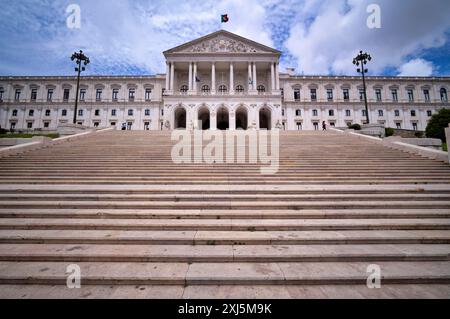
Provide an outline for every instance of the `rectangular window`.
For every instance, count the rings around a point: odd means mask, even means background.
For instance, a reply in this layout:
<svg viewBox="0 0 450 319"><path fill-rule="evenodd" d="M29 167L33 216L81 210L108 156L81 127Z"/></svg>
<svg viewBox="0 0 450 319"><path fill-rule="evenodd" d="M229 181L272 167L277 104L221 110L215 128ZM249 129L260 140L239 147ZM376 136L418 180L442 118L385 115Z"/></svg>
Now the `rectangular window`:
<svg viewBox="0 0 450 319"><path fill-rule="evenodd" d="M135 97L135 89L130 89L129 92L129 99L130 101L134 101Z"/></svg>
<svg viewBox="0 0 450 319"><path fill-rule="evenodd" d="M86 91L86 89L80 89L80 101L85 101Z"/></svg>
<svg viewBox="0 0 450 319"><path fill-rule="evenodd" d="M33 117L34 115L34 110L29 110L29 117Z"/></svg>
<svg viewBox="0 0 450 319"><path fill-rule="evenodd" d="M346 110L346 116L349 117L351 116L351 110Z"/></svg>
<svg viewBox="0 0 450 319"><path fill-rule="evenodd" d="M333 99L333 89L327 89L327 99L328 101L332 101Z"/></svg>
<svg viewBox="0 0 450 319"><path fill-rule="evenodd" d="M318 116L318 111L317 110L313 110L313 116L316 117Z"/></svg>
<svg viewBox="0 0 450 319"><path fill-rule="evenodd" d="M151 100L152 90L153 89L146 89L145 94L145 99L146 101L150 101Z"/></svg>
<svg viewBox="0 0 450 319"><path fill-rule="evenodd" d="M47 101L52 101L53 93L53 89L48 89L47 96Z"/></svg>
<svg viewBox="0 0 450 319"><path fill-rule="evenodd" d="M70 90L68 89L64 89L63 98L63 99L66 103L69 99L70 95Z"/></svg>
<svg viewBox="0 0 450 319"><path fill-rule="evenodd" d="M414 100L414 94L412 89L408 89L407 92L409 102L413 102Z"/></svg>
<svg viewBox="0 0 450 319"><path fill-rule="evenodd" d="M99 122L94 122L94 127L97 128L99 127Z"/></svg>
<svg viewBox="0 0 450 319"><path fill-rule="evenodd" d="M130 130L131 132L132 128L133 123L132 122L128 122L127 125L127 130Z"/></svg>
<svg viewBox="0 0 450 319"><path fill-rule="evenodd" d="M116 109L112 109L111 112L111 116L115 117L117 114L117 113Z"/></svg>
<svg viewBox="0 0 450 319"><path fill-rule="evenodd" d="M395 110L395 117L399 117L400 115L400 111L399 110Z"/></svg>
<svg viewBox="0 0 450 319"><path fill-rule="evenodd" d="M384 115L384 111L383 110L379 110L378 113L379 117L383 117Z"/></svg>
<svg viewBox="0 0 450 319"><path fill-rule="evenodd" d="M98 116L96 117L100 116L100 110L96 109L98 110L95 110L95 116Z"/></svg>
<svg viewBox="0 0 450 319"><path fill-rule="evenodd" d="M118 96L119 90L117 89L113 89L112 98L113 101L118 101Z"/></svg>
<svg viewBox="0 0 450 319"><path fill-rule="evenodd" d="M144 122L144 130L149 130L150 123L148 122Z"/></svg>
<svg viewBox="0 0 450 319"><path fill-rule="evenodd" d="M296 101L300 101L301 96L300 93L300 89L295 89L294 92L294 100Z"/></svg>
<svg viewBox="0 0 450 319"><path fill-rule="evenodd" d="M298 109L296 111L296 116L299 117L301 116L301 111L302 110Z"/></svg>
<svg viewBox="0 0 450 319"><path fill-rule="evenodd" d="M32 122L28 122L27 124L27 128L30 129L34 128L33 127L33 123Z"/></svg>
<svg viewBox="0 0 450 319"><path fill-rule="evenodd" d="M16 126L16 122L11 122L10 127L11 130L15 130Z"/></svg>
<svg viewBox="0 0 450 319"><path fill-rule="evenodd" d="M396 123L396 127L397 129L401 129L401 123Z"/></svg>
<svg viewBox="0 0 450 319"><path fill-rule="evenodd" d="M382 94L381 89L376 89L375 92L376 96L376 100L377 102L381 102L382 100Z"/></svg>
<svg viewBox="0 0 450 319"><path fill-rule="evenodd" d="M31 94L31 101L36 101L37 99L37 89L32 89Z"/></svg>
<svg viewBox="0 0 450 319"><path fill-rule="evenodd" d="M432 111L430 110L427 111L427 116L430 117L432 117Z"/></svg>
<svg viewBox="0 0 450 319"><path fill-rule="evenodd" d="M392 91L391 89L392 99L395 103L396 102L398 101L398 93L396 89L393 89Z"/></svg>
<svg viewBox="0 0 450 319"><path fill-rule="evenodd" d="M129 109L128 112L128 116L133 116L134 114L134 110L133 109Z"/></svg>
<svg viewBox="0 0 450 319"><path fill-rule="evenodd" d="M411 110L411 117L416 117L416 111L415 110Z"/></svg>
<svg viewBox="0 0 450 319"><path fill-rule="evenodd" d="M66 117L67 115L67 110L62 110L62 117Z"/></svg>
<svg viewBox="0 0 450 319"><path fill-rule="evenodd" d="M44 128L49 128L50 122L44 122Z"/></svg>
<svg viewBox="0 0 450 319"><path fill-rule="evenodd" d="M413 129L415 131L419 130L418 129L418 124L415 122L412 123Z"/></svg>
<svg viewBox="0 0 450 319"><path fill-rule="evenodd" d="M314 127L314 130L317 131L319 130L319 123L315 122L313 123Z"/></svg>
<svg viewBox="0 0 450 319"><path fill-rule="evenodd" d="M311 89L311 101L316 101L317 99L317 90L315 89Z"/></svg>
<svg viewBox="0 0 450 319"><path fill-rule="evenodd" d="M4 91L2 90L4 89L0 90L0 101L3 101L3 97Z"/></svg>
<svg viewBox="0 0 450 319"><path fill-rule="evenodd" d="M164 109L161 109L161 116L164 116Z"/></svg>
<svg viewBox="0 0 450 319"><path fill-rule="evenodd" d="M145 112L145 116L150 116L150 109L146 109Z"/></svg>
<svg viewBox="0 0 450 319"><path fill-rule="evenodd" d="M301 122L297 122L297 130L300 131L302 130L302 123Z"/></svg>
<svg viewBox="0 0 450 319"><path fill-rule="evenodd" d="M83 115L83 110L81 109L79 110L78 111L78 116L82 117Z"/></svg>
<svg viewBox="0 0 450 319"><path fill-rule="evenodd" d="M425 89L423 92L424 96L424 100L427 102L430 102L430 94L428 89Z"/></svg>
<svg viewBox="0 0 450 319"><path fill-rule="evenodd" d="M343 89L343 96L345 101L349 101L350 99L349 93L349 89Z"/></svg>
<svg viewBox="0 0 450 319"><path fill-rule="evenodd" d="M17 117L18 115L18 110L13 110L12 113L12 117Z"/></svg>
<svg viewBox="0 0 450 319"><path fill-rule="evenodd" d="M45 112L45 116L48 117L51 115L51 111L50 110L46 110Z"/></svg>
<svg viewBox="0 0 450 319"><path fill-rule="evenodd" d="M18 101L20 100L21 90L19 89L18 88L15 92L15 100Z"/></svg>
<svg viewBox="0 0 450 319"><path fill-rule="evenodd" d="M285 114L285 109L282 109L282 115L284 118Z"/></svg>
<svg viewBox="0 0 450 319"><path fill-rule="evenodd" d="M366 110L362 110L362 116L365 117L367 116Z"/></svg>
<svg viewBox="0 0 450 319"><path fill-rule="evenodd" d="M329 110L329 116L332 117L333 117L335 113L334 110Z"/></svg>
<svg viewBox="0 0 450 319"><path fill-rule="evenodd" d="M102 89L97 89L96 94L96 101L101 101L102 97Z"/></svg>
<svg viewBox="0 0 450 319"><path fill-rule="evenodd" d="M364 101L365 94L363 89L360 89L359 91L360 101Z"/></svg>

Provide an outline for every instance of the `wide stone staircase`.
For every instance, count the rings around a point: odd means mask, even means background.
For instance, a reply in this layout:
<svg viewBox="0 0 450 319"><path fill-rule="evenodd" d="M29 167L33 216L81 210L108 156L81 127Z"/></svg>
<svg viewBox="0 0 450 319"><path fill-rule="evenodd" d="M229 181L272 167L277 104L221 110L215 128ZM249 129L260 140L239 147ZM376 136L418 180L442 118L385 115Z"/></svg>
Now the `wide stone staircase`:
<svg viewBox="0 0 450 319"><path fill-rule="evenodd" d="M29 152L0 159L0 298L120 298L446 298L450 298L450 169L447 164L387 148L371 141L334 132L280 132L280 168L276 175L261 175L261 164L175 164L170 157L174 143L168 132L133 132L109 131ZM69 289L66 284L69 275L67 266L77 264L81 270L81 289ZM381 289L369 289L366 284L374 264L381 271Z"/></svg>

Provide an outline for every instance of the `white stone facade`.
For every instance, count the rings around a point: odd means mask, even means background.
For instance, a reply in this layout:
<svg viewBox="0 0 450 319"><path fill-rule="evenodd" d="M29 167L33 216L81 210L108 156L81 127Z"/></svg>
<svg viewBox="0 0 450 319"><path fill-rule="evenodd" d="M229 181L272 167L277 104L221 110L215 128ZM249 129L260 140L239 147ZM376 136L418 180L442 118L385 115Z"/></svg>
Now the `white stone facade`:
<svg viewBox="0 0 450 319"><path fill-rule="evenodd" d="M77 118L77 123L87 126L103 128L113 126L121 128L124 123L129 130L150 130L191 129L200 125L205 129L271 129L276 127L287 130L319 130L323 121L332 126L340 127L365 122L364 103L360 95L362 84L361 78L354 76L294 76L291 71L280 74L279 63L281 52L225 31L219 31L207 36L164 52L167 64L166 74L151 76L90 76L82 78ZM73 123L76 83L76 77L0 77L0 127L20 131L55 131L59 124ZM371 123L383 124L387 127L415 130L425 130L429 117L440 109L450 107L448 96L450 88L450 77L437 77L369 77L367 81L367 92L369 104L369 115Z"/></svg>

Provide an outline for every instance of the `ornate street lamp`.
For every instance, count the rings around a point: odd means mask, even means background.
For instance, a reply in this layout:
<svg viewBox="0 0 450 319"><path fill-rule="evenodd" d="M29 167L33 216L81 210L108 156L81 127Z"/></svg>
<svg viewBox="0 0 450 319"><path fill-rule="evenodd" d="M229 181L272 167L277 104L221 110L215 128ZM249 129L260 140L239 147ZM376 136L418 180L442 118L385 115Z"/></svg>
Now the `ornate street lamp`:
<svg viewBox="0 0 450 319"><path fill-rule="evenodd" d="M361 67L357 69L357 72L362 74L363 82L364 99L365 103L366 117L366 124L370 123L368 106L367 95L366 90L365 75L368 71L369 70L365 68L366 64L372 60L372 57L367 53L363 53L363 51L360 51L360 54L356 56L353 60L353 64L359 67L360 66Z"/></svg>
<svg viewBox="0 0 450 319"><path fill-rule="evenodd" d="M73 124L76 124L78 108L79 90L80 80L80 76L82 71L85 71L85 66L87 66L90 62L89 58L85 55L84 54L82 50L80 50L79 53L75 52L71 57L71 61L76 61L77 66L75 69L76 73L77 71L77 82L76 95L75 104L74 115ZM84 66L81 65L84 64Z"/></svg>

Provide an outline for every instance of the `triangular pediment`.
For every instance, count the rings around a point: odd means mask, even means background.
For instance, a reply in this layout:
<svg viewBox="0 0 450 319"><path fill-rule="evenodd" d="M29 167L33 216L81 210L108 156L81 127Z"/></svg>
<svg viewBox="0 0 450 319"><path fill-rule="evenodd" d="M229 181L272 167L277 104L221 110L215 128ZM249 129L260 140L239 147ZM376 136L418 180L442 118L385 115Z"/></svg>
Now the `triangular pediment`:
<svg viewBox="0 0 450 319"><path fill-rule="evenodd" d="M272 48L237 35L227 31L221 30L174 48L163 53L166 54L188 54L192 53L201 54L228 53L244 54L259 53L281 54L281 52Z"/></svg>

